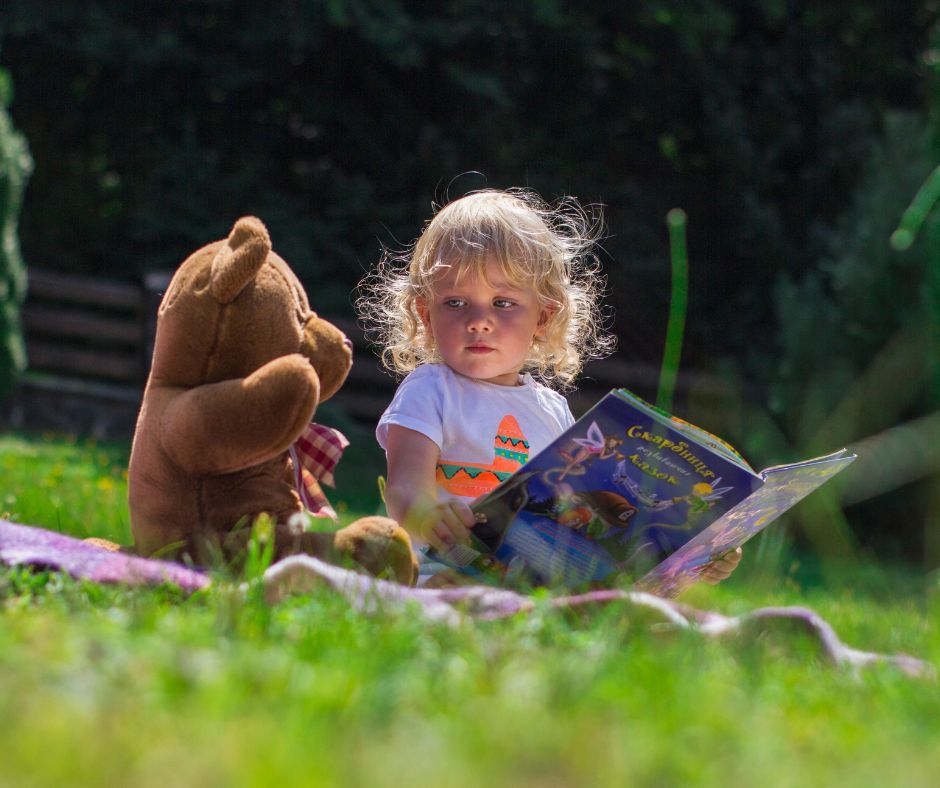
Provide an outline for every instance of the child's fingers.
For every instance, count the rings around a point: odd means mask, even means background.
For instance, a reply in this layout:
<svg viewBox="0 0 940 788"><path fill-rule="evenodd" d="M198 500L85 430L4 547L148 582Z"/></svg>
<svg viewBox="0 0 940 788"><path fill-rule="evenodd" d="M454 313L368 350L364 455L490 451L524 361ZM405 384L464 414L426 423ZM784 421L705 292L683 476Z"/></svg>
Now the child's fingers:
<svg viewBox="0 0 940 788"><path fill-rule="evenodd" d="M742 549L739 547L734 550L730 551L706 565L703 569L700 578L704 582L714 585L726 579L730 576L740 562L743 553Z"/></svg>
<svg viewBox="0 0 940 788"><path fill-rule="evenodd" d="M442 554L446 552L453 542L449 531L442 524L434 524L426 535L428 544L438 552Z"/></svg>
<svg viewBox="0 0 940 788"><path fill-rule="evenodd" d="M470 544L470 536L469 529L475 525L476 518L469 506L462 502L455 501L448 503L442 515L442 519L458 543L465 544Z"/></svg>
<svg viewBox="0 0 940 788"><path fill-rule="evenodd" d="M719 559L722 563L730 568L730 571L733 571L741 561L743 555L743 551L741 547L738 547L733 550L726 553Z"/></svg>
<svg viewBox="0 0 940 788"><path fill-rule="evenodd" d="M468 529L473 527L476 523L478 521L477 516L467 504L462 502L453 502L452 505L454 511L459 518L461 523Z"/></svg>
<svg viewBox="0 0 940 788"><path fill-rule="evenodd" d="M730 575L730 571L725 571L716 567L712 567L710 566L701 573L700 578L702 581L710 585L715 585L726 579Z"/></svg>
<svg viewBox="0 0 940 788"><path fill-rule="evenodd" d="M455 505L451 505L442 511L441 523L447 528L452 539L456 542L462 544L468 544L470 540L468 528L463 513Z"/></svg>
<svg viewBox="0 0 940 788"><path fill-rule="evenodd" d="M469 528L475 521L474 515L467 505L460 502L454 502L445 504L439 504L434 507L427 521L425 538L429 545L439 552L444 553L455 544L470 544Z"/></svg>

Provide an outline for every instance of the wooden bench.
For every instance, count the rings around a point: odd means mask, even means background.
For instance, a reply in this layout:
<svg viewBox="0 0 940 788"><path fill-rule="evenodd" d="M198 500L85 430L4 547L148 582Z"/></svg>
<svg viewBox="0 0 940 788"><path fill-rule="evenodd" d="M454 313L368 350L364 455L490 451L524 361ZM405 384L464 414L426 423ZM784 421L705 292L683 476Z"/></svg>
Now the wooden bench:
<svg viewBox="0 0 940 788"><path fill-rule="evenodd" d="M126 439L132 435L152 357L157 309L172 272L153 272L137 283L30 268L28 296L21 313L29 363L10 407L9 420L13 427L88 435L100 439ZM395 391L396 379L382 370L375 354L370 350L362 331L351 316L326 318L340 327L355 344L354 366L335 404L356 420L373 425Z"/></svg>
<svg viewBox="0 0 940 788"><path fill-rule="evenodd" d="M29 290L22 312L22 319L29 365L11 405L10 418L12 426L88 435L101 439L118 438L131 434L149 364L147 349L148 324L146 291L138 284L95 277L75 275L30 268L28 272Z"/></svg>
<svg viewBox="0 0 940 788"><path fill-rule="evenodd" d="M172 273L152 272L139 283L29 269L29 293L22 313L29 365L10 410L11 426L87 435L102 439L127 439L132 435L152 355L157 309ZM332 403L356 421L371 427L388 404L398 382L381 365L353 316L327 316L355 343L354 363L345 385ZM612 388L623 385L648 398L655 396L659 368L651 364L614 357L587 365L576 392L569 396L573 412L579 416ZM681 374L676 391L680 400L692 389L718 402L728 398L728 385L713 375Z"/></svg>

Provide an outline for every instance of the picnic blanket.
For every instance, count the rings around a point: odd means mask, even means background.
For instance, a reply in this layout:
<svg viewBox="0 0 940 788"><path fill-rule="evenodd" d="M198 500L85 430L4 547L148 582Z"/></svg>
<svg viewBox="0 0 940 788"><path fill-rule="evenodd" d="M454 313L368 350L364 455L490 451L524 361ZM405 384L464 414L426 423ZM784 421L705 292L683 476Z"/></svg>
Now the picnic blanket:
<svg viewBox="0 0 940 788"><path fill-rule="evenodd" d="M427 620L457 625L469 619L488 621L527 613L541 605L560 610L589 610L593 606L618 604L626 615L634 615L659 629L693 630L704 637L757 637L778 625L794 626L818 642L820 656L833 664L856 669L875 664L890 664L912 677L933 679L936 675L934 665L906 654L882 654L858 650L843 643L829 624L811 609L800 607L765 607L737 616L727 616L633 590L601 590L537 600L516 591L479 585L440 589L413 588L363 575L305 555L289 557L271 566L263 576L265 599L273 605L286 597L325 588L342 595L354 608L370 615L407 610L422 614ZM66 535L0 519L0 561L10 565L30 565L64 571L75 577L98 582L138 585L173 584L190 592L209 587L210 576L196 568L109 551Z"/></svg>
<svg viewBox="0 0 940 788"><path fill-rule="evenodd" d="M101 583L119 583L131 585L157 585L169 583L188 591L194 591L208 586L210 581L207 574L175 562L149 559L108 550L76 538L45 529L22 525L0 519L0 561L9 565L28 565L64 571L74 577Z"/></svg>

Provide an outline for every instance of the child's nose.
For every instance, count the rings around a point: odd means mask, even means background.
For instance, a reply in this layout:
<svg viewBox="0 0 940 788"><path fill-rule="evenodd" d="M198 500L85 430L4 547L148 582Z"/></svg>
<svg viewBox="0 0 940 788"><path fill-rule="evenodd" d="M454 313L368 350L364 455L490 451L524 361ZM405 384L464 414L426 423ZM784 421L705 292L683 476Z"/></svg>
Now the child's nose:
<svg viewBox="0 0 940 788"><path fill-rule="evenodd" d="M472 309L468 315L467 326L468 330L474 332L489 332L492 327L491 317L487 309Z"/></svg>

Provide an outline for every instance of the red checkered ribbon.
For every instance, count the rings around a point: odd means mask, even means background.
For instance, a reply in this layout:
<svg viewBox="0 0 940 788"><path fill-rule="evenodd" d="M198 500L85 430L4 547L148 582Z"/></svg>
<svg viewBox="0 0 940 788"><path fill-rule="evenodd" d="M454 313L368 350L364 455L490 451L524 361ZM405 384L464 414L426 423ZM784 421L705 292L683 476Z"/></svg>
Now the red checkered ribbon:
<svg viewBox="0 0 940 788"><path fill-rule="evenodd" d="M338 430L315 423L306 426L291 448L290 453L294 463L296 488L306 509L315 516L337 519L336 512L329 503L321 487L321 483L331 487L335 486L333 471L350 441Z"/></svg>

